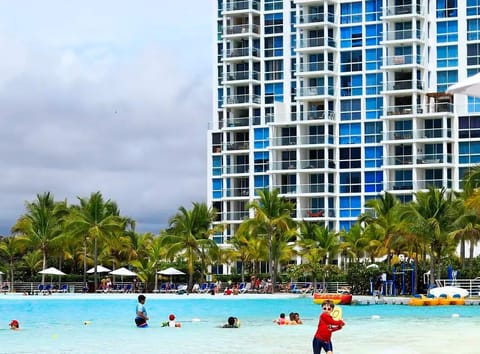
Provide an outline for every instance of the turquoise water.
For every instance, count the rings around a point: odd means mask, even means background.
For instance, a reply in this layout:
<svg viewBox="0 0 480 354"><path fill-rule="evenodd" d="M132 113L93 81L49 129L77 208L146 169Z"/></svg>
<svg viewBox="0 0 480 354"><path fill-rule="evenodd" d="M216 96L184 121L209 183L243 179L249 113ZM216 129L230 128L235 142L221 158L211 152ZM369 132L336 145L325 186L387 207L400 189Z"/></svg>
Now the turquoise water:
<svg viewBox="0 0 480 354"><path fill-rule="evenodd" d="M199 295L201 296L147 295L146 306L150 319L148 329L136 329L133 320L135 313L136 295L101 296L64 295L56 294L52 296L0 296L0 353L190 353L194 352L227 353L311 353L311 341L315 331L321 306L313 304L311 298L277 298L242 295L234 297ZM477 331L480 326L480 306L452 306L412 307L405 305L354 305L342 306L344 319L347 324L343 330L333 333L334 354L356 353L478 353ZM280 313L299 312L304 322L303 326L279 326L271 323ZM230 314L241 319L241 329L220 329ZM162 328L161 323L167 320L169 313L174 313L183 328ZM8 330L9 321L14 318L20 321L21 331Z"/></svg>

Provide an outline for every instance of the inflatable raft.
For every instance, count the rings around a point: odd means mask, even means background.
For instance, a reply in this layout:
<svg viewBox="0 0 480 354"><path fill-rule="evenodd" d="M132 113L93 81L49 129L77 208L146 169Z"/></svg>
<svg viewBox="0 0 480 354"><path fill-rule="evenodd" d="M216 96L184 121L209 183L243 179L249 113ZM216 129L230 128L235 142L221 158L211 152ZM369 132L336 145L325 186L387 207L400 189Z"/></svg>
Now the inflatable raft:
<svg viewBox="0 0 480 354"><path fill-rule="evenodd" d="M313 302L316 304L321 304L326 300L331 300L335 304L347 305L351 304L352 300L352 294L348 294L326 293L315 293L313 296Z"/></svg>

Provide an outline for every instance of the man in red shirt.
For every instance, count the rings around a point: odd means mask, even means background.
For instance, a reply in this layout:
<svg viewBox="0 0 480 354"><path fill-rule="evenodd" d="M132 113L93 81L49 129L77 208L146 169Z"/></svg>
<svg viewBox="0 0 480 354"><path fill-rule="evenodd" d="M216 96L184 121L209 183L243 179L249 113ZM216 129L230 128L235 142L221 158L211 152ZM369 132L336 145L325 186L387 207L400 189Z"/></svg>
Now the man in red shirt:
<svg viewBox="0 0 480 354"><path fill-rule="evenodd" d="M334 308L334 303L330 300L325 300L322 304L322 308L323 312L320 316L318 326L313 341L313 354L320 354L323 348L327 354L333 354L333 345L331 339L332 332L336 331L341 329L345 324L342 320L334 320L331 315L331 313Z"/></svg>

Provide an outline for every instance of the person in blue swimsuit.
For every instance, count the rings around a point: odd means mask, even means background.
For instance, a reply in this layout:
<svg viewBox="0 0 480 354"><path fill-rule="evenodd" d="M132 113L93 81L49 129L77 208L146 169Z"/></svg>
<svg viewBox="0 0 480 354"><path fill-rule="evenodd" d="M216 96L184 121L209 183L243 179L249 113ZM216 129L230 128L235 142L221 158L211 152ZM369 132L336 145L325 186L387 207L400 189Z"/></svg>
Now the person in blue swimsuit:
<svg viewBox="0 0 480 354"><path fill-rule="evenodd" d="M150 319L148 318L146 309L144 305L147 298L143 295L139 295L138 298L138 303L136 307L136 315L135 322L137 326L143 328L148 326L147 321Z"/></svg>

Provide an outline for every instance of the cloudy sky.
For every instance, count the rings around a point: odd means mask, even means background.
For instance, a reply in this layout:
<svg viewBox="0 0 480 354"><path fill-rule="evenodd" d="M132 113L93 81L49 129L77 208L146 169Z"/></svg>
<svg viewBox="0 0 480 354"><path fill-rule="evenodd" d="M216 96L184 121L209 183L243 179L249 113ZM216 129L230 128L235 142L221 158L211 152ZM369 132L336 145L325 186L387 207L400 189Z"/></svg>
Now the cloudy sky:
<svg viewBox="0 0 480 354"><path fill-rule="evenodd" d="M8 234L10 227L25 210L25 202L35 200L36 194L50 191L58 201L66 198L70 204L77 204L77 196L88 197L92 192L101 191L104 197L118 202L122 215L137 219L137 231L158 233L180 206L190 207L192 202L206 202L206 133L212 110L211 94L214 29L213 0L166 1L162 0L82 0L17 0L0 2L0 234Z"/></svg>

